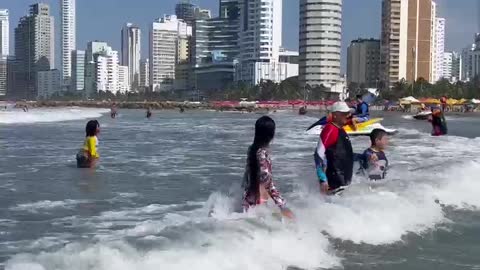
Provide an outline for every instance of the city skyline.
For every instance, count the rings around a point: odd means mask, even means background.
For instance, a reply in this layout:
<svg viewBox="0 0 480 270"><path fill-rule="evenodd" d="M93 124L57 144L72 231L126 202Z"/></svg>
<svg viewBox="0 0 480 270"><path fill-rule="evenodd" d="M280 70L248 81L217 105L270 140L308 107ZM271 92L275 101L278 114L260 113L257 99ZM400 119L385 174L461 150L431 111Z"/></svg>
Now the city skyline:
<svg viewBox="0 0 480 270"><path fill-rule="evenodd" d="M88 41L97 40L105 41L113 46L115 50L120 50L121 42L119 31L126 22L131 22L137 24L143 30L142 39L147 40L148 31L146 31L152 21L166 14L174 14L176 1L172 0L167 2L155 3L145 0L138 0L131 3L127 1L122 7L111 3L115 0L97 1L85 0L77 3L77 48L84 50ZM346 50L351 40L359 38L379 38L380 34L381 8L381 0L367 0L363 1L351 0L344 0L344 5L342 51L342 72L345 72ZM445 17L447 21L446 32L446 51L454 50L459 51L470 43L475 32L480 31L477 21L477 4L475 0L437 0L439 8L438 17ZM283 24L283 36L288 38L283 39L283 46L292 50L298 50L298 21L299 5L298 0L284 1ZM18 0L13 3L4 4L0 8L6 8L10 10L10 22L18 22L19 18L25 15L25 7L39 1L27 0ZM196 4L203 8L211 9L214 16L218 15L218 0L196 0ZM53 15L60 14L58 0L44 0L43 2L51 5ZM148 47L144 42L142 46L142 58L147 57ZM105 12L113 6L117 7L115 12ZM10 35L13 35L12 23L10 29ZM59 56L61 48L56 48ZM14 45L11 40L10 49ZM59 35L55 36L59 39Z"/></svg>

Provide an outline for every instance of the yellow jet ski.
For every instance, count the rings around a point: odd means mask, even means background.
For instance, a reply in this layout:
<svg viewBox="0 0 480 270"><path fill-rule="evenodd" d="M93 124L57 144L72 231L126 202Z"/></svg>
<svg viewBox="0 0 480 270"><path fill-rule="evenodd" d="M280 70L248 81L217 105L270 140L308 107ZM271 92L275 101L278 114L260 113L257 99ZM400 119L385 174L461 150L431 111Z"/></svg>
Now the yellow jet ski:
<svg viewBox="0 0 480 270"><path fill-rule="evenodd" d="M384 130L389 134L393 134L397 133L397 129L391 129L384 127L381 123L383 120L383 118L373 118L368 121L356 124L355 126L349 125L344 126L344 130L351 136L368 136L375 129L380 129ZM324 126L327 122L326 117L324 117L311 126L307 131L308 134L315 135L320 135L321 131L322 131Z"/></svg>

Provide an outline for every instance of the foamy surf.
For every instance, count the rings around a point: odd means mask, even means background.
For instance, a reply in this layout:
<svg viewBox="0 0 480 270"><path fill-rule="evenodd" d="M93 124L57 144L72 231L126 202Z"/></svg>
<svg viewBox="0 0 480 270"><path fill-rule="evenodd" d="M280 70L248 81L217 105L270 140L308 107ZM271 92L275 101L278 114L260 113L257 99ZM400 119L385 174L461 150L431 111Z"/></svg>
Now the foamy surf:
<svg viewBox="0 0 480 270"><path fill-rule="evenodd" d="M102 114L106 113L110 110L105 109L87 108L42 108L38 109L34 108L26 112L21 110L5 111L0 111L0 124L16 124L39 123L57 122L77 120L85 119L98 118L102 116Z"/></svg>

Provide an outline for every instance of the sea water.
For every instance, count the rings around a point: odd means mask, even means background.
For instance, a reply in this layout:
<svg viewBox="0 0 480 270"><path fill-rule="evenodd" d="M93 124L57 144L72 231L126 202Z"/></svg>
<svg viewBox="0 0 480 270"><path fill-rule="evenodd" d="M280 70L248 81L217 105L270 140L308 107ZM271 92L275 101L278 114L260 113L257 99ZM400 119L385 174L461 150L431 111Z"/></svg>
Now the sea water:
<svg viewBox="0 0 480 270"><path fill-rule="evenodd" d="M192 269L207 270L250 269L480 269L480 184L479 179L480 117L465 115L448 116L450 136L433 138L429 134L429 122L410 119L394 113L385 115L384 125L399 129L399 134L391 138L391 147L386 151L392 166L386 182L373 184L356 175L351 187L340 197L326 198L320 195L314 171L313 152L318 140L317 136L307 135L305 131L320 115L301 116L289 111L272 113L278 128L272 147L274 179L296 216L294 223L278 219L276 206L270 204L246 214L238 212L240 190L247 149L253 138L254 121L261 115L252 114L188 111L182 114L175 111L155 111L152 119L146 119L144 111L122 110L116 120L105 116L106 110L77 108L33 109L26 113L22 111L0 112L0 261L3 268L10 270L69 270ZM76 169L74 157L83 142L86 121L95 118L101 122L101 132L99 136L101 160L96 171ZM367 137L356 137L351 139L356 152L362 152L370 144Z"/></svg>

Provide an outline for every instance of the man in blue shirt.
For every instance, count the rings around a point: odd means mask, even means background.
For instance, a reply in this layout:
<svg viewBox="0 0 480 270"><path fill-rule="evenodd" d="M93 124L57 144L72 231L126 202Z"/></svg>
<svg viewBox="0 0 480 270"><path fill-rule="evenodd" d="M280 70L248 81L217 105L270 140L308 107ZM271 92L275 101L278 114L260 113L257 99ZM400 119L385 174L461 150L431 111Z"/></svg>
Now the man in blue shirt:
<svg viewBox="0 0 480 270"><path fill-rule="evenodd" d="M353 117L354 123L362 123L370 120L369 110L369 106L365 101L364 103L362 96L360 95L358 95L356 96L357 100L357 105L355 111L354 115L353 113L354 119Z"/></svg>

